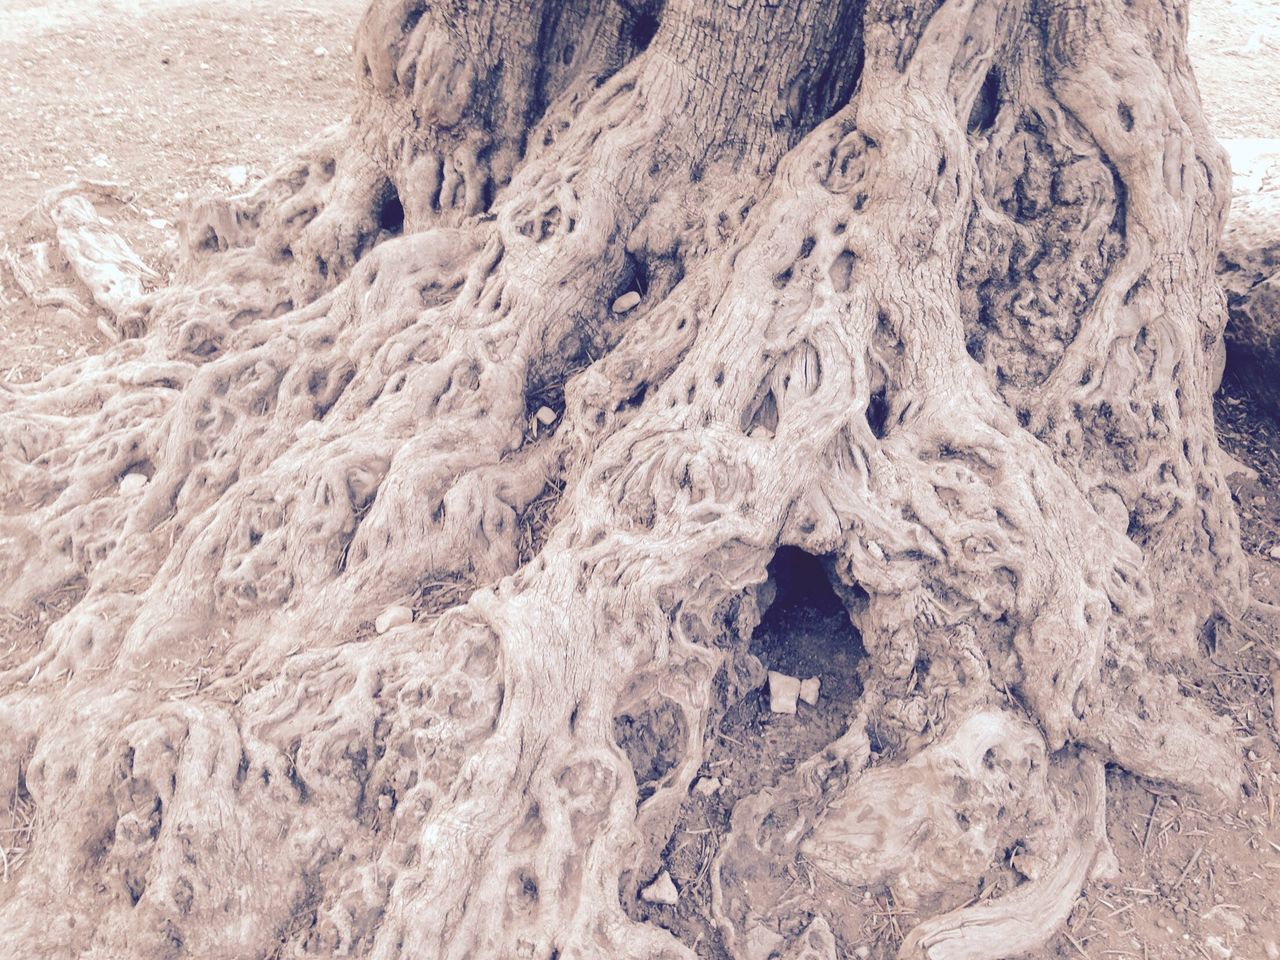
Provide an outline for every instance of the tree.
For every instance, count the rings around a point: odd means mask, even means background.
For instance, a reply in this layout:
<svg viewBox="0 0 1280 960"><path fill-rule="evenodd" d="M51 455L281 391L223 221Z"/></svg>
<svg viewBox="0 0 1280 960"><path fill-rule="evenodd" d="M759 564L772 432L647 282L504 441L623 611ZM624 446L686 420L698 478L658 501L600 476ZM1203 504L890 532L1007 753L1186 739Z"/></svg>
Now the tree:
<svg viewBox="0 0 1280 960"><path fill-rule="evenodd" d="M1 392L3 603L16 632L0 682L5 728L1 790L33 835L2 908L9 949L31 956L679 957L852 951L867 889L890 887L920 918L900 949L905 957L998 958L1036 947L1064 918L1086 877L1107 870L1104 764L1227 799L1240 791L1239 753L1224 722L1179 688L1171 672L1246 601L1243 558L1212 425L1210 362L1225 316L1213 269L1228 187L1225 158L1205 127L1185 50L1186 4L1159 0L842 0L373 2L356 35L358 106L349 125L243 198L196 211L180 282L152 297L111 351ZM713 936L697 946L635 916L635 891L653 878L720 717L761 680L747 643L776 589L768 565L784 545L820 559L864 644L863 693L843 735L764 791L740 799L711 864ZM642 770L618 742L622 718L665 759ZM977 880L1010 875L1007 893L974 904Z"/></svg>

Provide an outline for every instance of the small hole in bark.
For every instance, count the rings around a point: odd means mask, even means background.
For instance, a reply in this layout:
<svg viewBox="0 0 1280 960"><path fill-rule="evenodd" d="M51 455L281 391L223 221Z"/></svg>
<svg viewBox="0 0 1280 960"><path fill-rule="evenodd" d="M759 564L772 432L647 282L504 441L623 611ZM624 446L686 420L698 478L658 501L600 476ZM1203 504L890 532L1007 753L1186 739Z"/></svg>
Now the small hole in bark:
<svg viewBox="0 0 1280 960"><path fill-rule="evenodd" d="M884 387L880 387L869 396L866 417L869 427L876 438L881 440L885 436L888 413L888 403Z"/></svg>
<svg viewBox="0 0 1280 960"><path fill-rule="evenodd" d="M816 238L812 236L807 236L802 242L799 254L799 259L805 259L809 257L816 245Z"/></svg>
<svg viewBox="0 0 1280 960"><path fill-rule="evenodd" d="M648 13L639 13L631 27L631 40L638 52L647 49L658 29L659 22L656 16Z"/></svg>
<svg viewBox="0 0 1280 960"><path fill-rule="evenodd" d="M379 202L376 214L378 225L381 230L397 235L402 232L404 224L404 210L397 191L394 186L389 183L385 187Z"/></svg>
<svg viewBox="0 0 1280 960"><path fill-rule="evenodd" d="M829 275L833 288L838 292L846 292L851 286L855 257L851 251L843 250L834 260L829 270Z"/></svg>
<svg viewBox="0 0 1280 960"><path fill-rule="evenodd" d="M1134 117L1131 109L1127 103L1119 102L1117 106L1117 113L1126 131L1132 131L1134 127Z"/></svg>
<svg viewBox="0 0 1280 960"><path fill-rule="evenodd" d="M986 76L969 116L967 127L969 135L986 135L993 127L998 110L1001 88L1001 77L998 69L993 68Z"/></svg>
<svg viewBox="0 0 1280 960"><path fill-rule="evenodd" d="M793 271L791 267L787 267L786 269L776 274L773 278L773 284L775 288L780 290L785 289L792 279Z"/></svg>

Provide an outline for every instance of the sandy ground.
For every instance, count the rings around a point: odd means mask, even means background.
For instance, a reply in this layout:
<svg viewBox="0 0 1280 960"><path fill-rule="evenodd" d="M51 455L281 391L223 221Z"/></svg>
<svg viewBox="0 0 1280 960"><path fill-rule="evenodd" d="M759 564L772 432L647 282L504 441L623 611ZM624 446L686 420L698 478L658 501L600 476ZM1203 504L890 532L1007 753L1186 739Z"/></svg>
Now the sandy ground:
<svg viewBox="0 0 1280 960"><path fill-rule="evenodd" d="M270 3L260 0L0 0L0 247L20 230L21 217L45 191L72 177L120 182L137 221L155 233L139 240L141 252L158 258L184 201L258 179L300 143L342 117L349 102L350 38L360 11L360 0ZM1093 960L1280 960L1280 728L1273 699L1277 675L1263 649L1277 640L1249 621L1206 639L1210 660L1184 684L1202 689L1246 741L1249 791L1238 809L1214 810L1112 770L1109 829L1124 871L1118 878L1089 884L1066 928L1039 956ZM1280 0L1193 0L1190 39L1207 115L1219 137L1280 137ZM1257 410L1247 386L1228 377L1217 411L1226 449L1259 472L1257 479L1232 479L1258 597L1280 603L1280 517L1280 428ZM715 759L730 797L776 777L818 729L786 728L757 700L736 706L717 735L750 744L746 754ZM95 330L61 326L46 316L0 307L0 379L31 380L60 360L100 349L106 343ZM876 956L887 956L911 919L886 889L877 895L878 926L865 932ZM803 645L762 634L761 654L772 667L811 669L788 661L806 650L830 657L831 636L813 634ZM668 866L693 904L703 878L702 852L675 839ZM640 908L646 918L688 934L695 928L686 908ZM724 820L728 806L703 799L686 814ZM795 621L821 633L826 613L819 609ZM736 785L727 771L738 761L753 779Z"/></svg>

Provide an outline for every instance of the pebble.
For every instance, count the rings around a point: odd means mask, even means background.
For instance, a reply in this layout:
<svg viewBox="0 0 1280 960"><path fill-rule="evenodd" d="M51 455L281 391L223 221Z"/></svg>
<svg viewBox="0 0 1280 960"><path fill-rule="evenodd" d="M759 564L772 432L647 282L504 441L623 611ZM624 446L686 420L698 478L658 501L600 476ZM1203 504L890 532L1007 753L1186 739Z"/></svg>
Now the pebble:
<svg viewBox="0 0 1280 960"><path fill-rule="evenodd" d="M797 699L801 690L801 680L775 671L769 671L768 678L770 697L770 708L772 712L783 714L795 714L797 709Z"/></svg>
<svg viewBox="0 0 1280 960"><path fill-rule="evenodd" d="M140 492L148 484L148 479L144 474L136 473L128 473L119 481L119 493L124 496L131 496Z"/></svg>
<svg viewBox="0 0 1280 960"><path fill-rule="evenodd" d="M394 628L411 623L413 619L413 613L410 608L403 606L393 606L384 611L375 621L375 629L378 634L383 634Z"/></svg>
<svg viewBox="0 0 1280 960"><path fill-rule="evenodd" d="M630 291L617 298L612 305L612 311L616 314L623 314L629 311L639 304L642 298L639 292L635 291Z"/></svg>
<svg viewBox="0 0 1280 960"><path fill-rule="evenodd" d="M652 883L641 891L641 898L647 902L668 905L675 905L678 901L679 893L667 871L663 870Z"/></svg>
<svg viewBox="0 0 1280 960"><path fill-rule="evenodd" d="M861 945L855 949L854 953L859 958L868 958L870 955L870 948L865 945Z"/></svg>
<svg viewBox="0 0 1280 960"><path fill-rule="evenodd" d="M535 419L544 426L549 426L555 422L557 418L556 412L547 406L541 406L535 414Z"/></svg>
<svg viewBox="0 0 1280 960"><path fill-rule="evenodd" d="M224 176L232 187L239 188L246 185L248 177L248 168L244 165L234 165L226 168L223 172Z"/></svg>
<svg viewBox="0 0 1280 960"><path fill-rule="evenodd" d="M815 705L819 697L820 685L821 682L819 677L811 677L801 681L799 691L799 698L810 705Z"/></svg>
<svg viewBox="0 0 1280 960"><path fill-rule="evenodd" d="M694 792L706 796L711 796L718 792L722 787L722 781L717 777L703 777L698 779L694 785Z"/></svg>
<svg viewBox="0 0 1280 960"><path fill-rule="evenodd" d="M1268 555L1271 559L1280 560L1280 544L1271 548Z"/></svg>

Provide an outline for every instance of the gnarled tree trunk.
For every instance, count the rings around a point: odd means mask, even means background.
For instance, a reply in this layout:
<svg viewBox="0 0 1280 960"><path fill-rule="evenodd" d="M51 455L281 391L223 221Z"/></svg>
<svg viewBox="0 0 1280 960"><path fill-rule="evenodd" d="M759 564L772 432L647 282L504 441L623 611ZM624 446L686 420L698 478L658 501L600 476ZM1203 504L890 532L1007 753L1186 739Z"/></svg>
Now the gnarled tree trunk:
<svg viewBox="0 0 1280 960"><path fill-rule="evenodd" d="M1238 753L1225 723L1178 689L1168 667L1199 652L1200 630L1243 604L1246 578L1210 414L1211 354L1225 317L1213 270L1229 179L1223 155L1205 128L1185 50L1186 4L1175 0L731 0L374 0L356 38L360 103L349 125L244 198L194 213L182 278L126 324L135 337L27 387L0 386L0 599L12 637L0 675L0 788L30 845L0 893L6 951L29 956L216 957L828 957L857 948L870 892L887 889L916 916L900 955L944 960L1006 956L1036 947L1064 918L1086 877L1108 867L1103 764L1227 798L1239 791ZM635 893L656 874L723 715L759 681L748 642L774 591L767 567L783 545L820 557L866 651L845 733L793 770L735 802L731 830L708 850L703 937L680 939L639 906ZM372 621L393 603L412 607L414 620L378 633ZM974 904L978 884L999 874L1008 892Z"/></svg>

